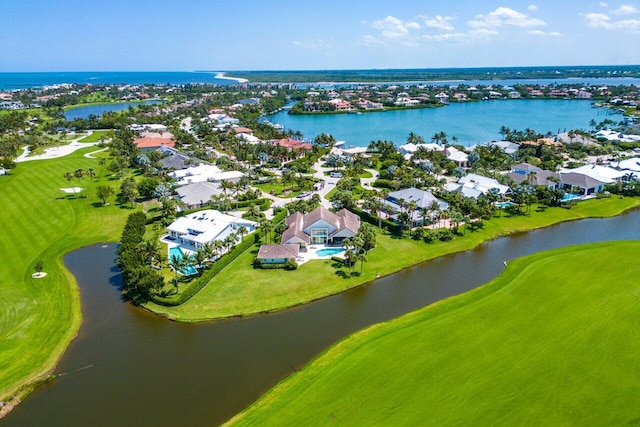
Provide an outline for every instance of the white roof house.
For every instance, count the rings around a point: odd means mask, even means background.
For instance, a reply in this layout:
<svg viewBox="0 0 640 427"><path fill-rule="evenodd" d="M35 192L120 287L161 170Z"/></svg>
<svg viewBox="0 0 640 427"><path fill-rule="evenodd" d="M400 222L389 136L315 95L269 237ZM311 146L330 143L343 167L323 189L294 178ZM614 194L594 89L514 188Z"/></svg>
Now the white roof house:
<svg viewBox="0 0 640 427"><path fill-rule="evenodd" d="M627 174L626 172L617 170L606 166L596 165L585 165L580 167L572 169L565 169L560 172L569 172L581 174L586 175L592 178L602 182L610 184L615 182Z"/></svg>
<svg viewBox="0 0 640 427"><path fill-rule="evenodd" d="M428 151L443 151L444 147L440 145L433 143L424 143L420 144L408 143L398 147L401 154L412 154L416 152L420 147Z"/></svg>
<svg viewBox="0 0 640 427"><path fill-rule="evenodd" d="M459 179L458 183L450 183L445 186L448 191L459 191L467 197L478 198L481 194L485 194L491 191L502 196L512 193L510 187L505 185L500 184L497 180L479 175L475 174L469 174Z"/></svg>
<svg viewBox="0 0 640 427"><path fill-rule="evenodd" d="M622 160L618 162L612 163L612 167L613 166L620 170L636 172L640 172L640 158L636 157L630 159Z"/></svg>
<svg viewBox="0 0 640 427"><path fill-rule="evenodd" d="M184 169L176 170L168 174L177 181L178 185L183 185L192 183L209 181L213 182L230 181L238 181L244 174L238 171L223 171L216 166L212 165L199 165Z"/></svg>
<svg viewBox="0 0 640 427"><path fill-rule="evenodd" d="M216 210L203 210L181 217L177 219L167 227L169 234L169 239L175 241L186 248L190 250L202 248L205 243L224 239L232 233L238 230L239 226L244 226L248 232L254 231L257 225L255 222L248 220L224 214Z"/></svg>

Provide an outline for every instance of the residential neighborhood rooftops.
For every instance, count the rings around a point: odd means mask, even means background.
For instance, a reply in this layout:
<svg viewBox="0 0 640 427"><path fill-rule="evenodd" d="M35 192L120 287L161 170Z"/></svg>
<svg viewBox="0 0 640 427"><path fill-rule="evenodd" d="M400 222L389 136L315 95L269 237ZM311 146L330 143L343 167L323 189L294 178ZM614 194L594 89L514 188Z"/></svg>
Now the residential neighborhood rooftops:
<svg viewBox="0 0 640 427"><path fill-rule="evenodd" d="M145 137L137 139L133 142L139 149L154 149L159 148L163 146L171 147L175 147L175 143L172 139L153 137Z"/></svg>

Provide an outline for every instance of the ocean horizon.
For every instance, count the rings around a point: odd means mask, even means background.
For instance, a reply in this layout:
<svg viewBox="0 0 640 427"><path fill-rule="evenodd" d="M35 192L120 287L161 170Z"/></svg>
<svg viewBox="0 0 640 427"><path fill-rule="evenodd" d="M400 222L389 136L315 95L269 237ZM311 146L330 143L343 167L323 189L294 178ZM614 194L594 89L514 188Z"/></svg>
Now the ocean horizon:
<svg viewBox="0 0 640 427"><path fill-rule="evenodd" d="M219 71L198 70L194 71L67 71L45 72L0 72L0 90L8 91L42 87L57 84L121 84L126 85L151 84L162 85L207 84L230 85L247 80L234 78L234 73L245 75L245 71ZM542 78L523 78L489 79L485 80L452 78L451 79L427 80L402 79L377 82L383 84L405 84L410 85L423 84L441 86L464 84L475 85L499 85L530 84L534 85L551 84L618 85L633 85L640 86L640 78L620 76L594 77L574 77ZM296 86L303 88L311 86L337 86L361 84L375 84L376 82L366 81L360 82L318 81L294 82ZM441 73L455 75L467 71L499 70L499 68L453 68L451 69L434 69ZM340 70L344 75L358 75L369 70ZM415 72L431 69L391 69L387 72ZM288 70L268 71L274 75L292 73ZM508 68L503 70L529 69L528 67ZM384 74L385 70L371 70L369 71ZM330 72L333 70L319 70L318 72ZM314 73L307 70L300 73ZM566 67L556 67L561 69Z"/></svg>
<svg viewBox="0 0 640 427"><path fill-rule="evenodd" d="M0 90L17 90L42 87L57 84L126 84L131 85L146 84L167 85L204 84L230 85L238 83L236 79L229 77L223 77L225 72L207 71L154 71L150 72L144 71L81 71L77 72L0 72Z"/></svg>

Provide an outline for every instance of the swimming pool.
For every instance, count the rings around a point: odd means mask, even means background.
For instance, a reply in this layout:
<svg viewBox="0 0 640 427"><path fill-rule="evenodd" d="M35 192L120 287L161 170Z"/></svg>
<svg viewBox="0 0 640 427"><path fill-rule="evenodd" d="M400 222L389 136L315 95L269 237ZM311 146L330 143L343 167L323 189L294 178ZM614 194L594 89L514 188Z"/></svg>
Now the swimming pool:
<svg viewBox="0 0 640 427"><path fill-rule="evenodd" d="M569 193L565 193L561 199L561 202L564 202L576 200L581 200L581 196L579 195Z"/></svg>
<svg viewBox="0 0 640 427"><path fill-rule="evenodd" d="M169 248L169 262L175 256L182 258L183 257L183 253L180 247L176 246ZM179 272L181 274L186 276L188 275L192 275L197 273L197 270L193 265L189 264L188 265L182 268Z"/></svg>
<svg viewBox="0 0 640 427"><path fill-rule="evenodd" d="M324 248L316 251L316 255L320 257L331 256L336 255L340 253L345 251L345 249L343 248Z"/></svg>
<svg viewBox="0 0 640 427"><path fill-rule="evenodd" d="M505 201L503 202L496 202L495 205L498 208L507 208L515 205L516 204L510 201Z"/></svg>

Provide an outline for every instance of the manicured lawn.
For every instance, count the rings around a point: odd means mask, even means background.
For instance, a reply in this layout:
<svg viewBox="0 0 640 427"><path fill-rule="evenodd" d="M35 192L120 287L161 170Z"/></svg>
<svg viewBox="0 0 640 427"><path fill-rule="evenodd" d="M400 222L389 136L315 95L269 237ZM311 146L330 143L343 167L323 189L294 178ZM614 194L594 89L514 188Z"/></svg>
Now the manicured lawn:
<svg viewBox="0 0 640 427"><path fill-rule="evenodd" d="M331 348L302 370L285 380L229 423L235 425L513 425L624 425L640 418L640 373L637 356L640 352L640 306L638 302L640 241L627 241L583 245L540 253L511 262L500 276L483 287L356 333Z"/></svg>
<svg viewBox="0 0 640 427"><path fill-rule="evenodd" d="M408 238L400 239L384 234L378 234L378 246L370 252L362 275L342 277L332 261L312 261L304 264L294 271L253 269L252 264L257 248L252 253L246 252L233 262L197 294L181 306L165 307L150 303L147 308L176 320L189 322L234 316L244 316L271 311L275 311L316 300L374 280L378 276L384 276L433 258L470 249L489 239L516 232L540 228L564 221L591 217L612 216L639 205L640 199L630 198L611 198L582 202L570 210L562 208L548 209L544 212L536 212L533 207L529 216L503 217L484 222L484 228L475 232L467 232L463 237L455 237L452 241L429 244Z"/></svg>
<svg viewBox="0 0 640 427"><path fill-rule="evenodd" d="M109 130L94 130L91 135L89 135L78 141L83 143L86 142L99 142L103 136L106 140L107 139L109 138L109 134L113 132Z"/></svg>
<svg viewBox="0 0 640 427"><path fill-rule="evenodd" d="M101 174L97 159L84 159L83 154L96 148L90 147L59 159L21 163L8 176L0 177L0 192L2 199L0 218L3 228L0 239L0 400L7 398L22 386L35 380L50 371L77 331L81 320L78 290L73 277L63 266L62 256L71 250L93 243L118 240L130 209L121 209L111 200L111 206L102 207L95 197L79 198L63 193L60 188L80 185L90 190L84 194L92 194L97 184L117 186L117 182L98 176L92 184L87 176L83 184L74 179L70 184L63 178L63 174L81 168L93 168ZM38 259L44 261L44 270L48 275L42 279L32 279L33 267Z"/></svg>
<svg viewBox="0 0 640 427"><path fill-rule="evenodd" d="M294 191L292 193L291 188L292 188L291 184L284 185L278 181L267 183L253 185L256 187L267 193L273 191L275 196L286 198L294 198L303 191L296 183L293 187Z"/></svg>

